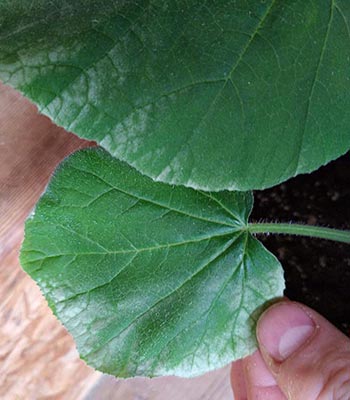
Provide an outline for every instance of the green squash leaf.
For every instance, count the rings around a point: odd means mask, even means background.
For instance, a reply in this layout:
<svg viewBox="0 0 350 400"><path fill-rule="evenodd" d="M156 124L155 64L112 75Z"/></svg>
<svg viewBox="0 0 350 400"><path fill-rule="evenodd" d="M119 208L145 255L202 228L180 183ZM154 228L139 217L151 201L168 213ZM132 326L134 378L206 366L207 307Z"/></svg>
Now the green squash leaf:
<svg viewBox="0 0 350 400"><path fill-rule="evenodd" d="M272 0L230 0L212 1L164 0L160 2L143 1L89 0L66 1L22 0L8 1L0 0L0 79L18 89L37 104L41 112L49 116L58 124L82 137L95 140L115 156L156 180L212 191L226 189L248 190L269 187L299 173L308 172L346 152L350 146L350 1L293 0L288 2Z"/></svg>
<svg viewBox="0 0 350 400"><path fill-rule="evenodd" d="M253 203L251 193L229 192L210 193L154 182L101 149L88 149L76 153L63 162L37 206L35 212L27 222L21 256L22 266L38 283L54 312L74 337L81 355L89 364L102 371L121 377L140 375L154 376L168 374L183 376L193 376L222 366L253 351L256 345L254 325L260 309L266 301L283 294L284 284L282 268L276 258L246 231L246 224Z"/></svg>

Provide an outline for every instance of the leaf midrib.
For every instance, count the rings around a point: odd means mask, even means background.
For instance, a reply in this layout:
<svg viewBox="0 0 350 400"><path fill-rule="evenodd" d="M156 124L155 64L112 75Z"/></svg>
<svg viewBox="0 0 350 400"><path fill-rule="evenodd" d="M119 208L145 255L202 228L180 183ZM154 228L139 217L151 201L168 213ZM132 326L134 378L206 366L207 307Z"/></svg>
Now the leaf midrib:
<svg viewBox="0 0 350 400"><path fill-rule="evenodd" d="M146 252L181 246L196 243L198 243L209 240L233 235L236 233L242 234L241 233L246 230L240 229L233 229L233 230L221 234L205 236L197 239L193 239L185 241L169 243L156 246L151 246L143 248L139 248L127 250L106 251L96 252L98 251L80 253L76 252L72 253L73 252L63 253L51 254L44 257L37 258L32 260L26 261L27 264L41 261L47 259L64 256L71 256L100 255L130 254ZM39 251L41 250L31 249L27 252L35 251ZM50 225L57 226L57 224L52 224ZM23 250L24 255L26 251ZM46 224L50 224L47 221Z"/></svg>

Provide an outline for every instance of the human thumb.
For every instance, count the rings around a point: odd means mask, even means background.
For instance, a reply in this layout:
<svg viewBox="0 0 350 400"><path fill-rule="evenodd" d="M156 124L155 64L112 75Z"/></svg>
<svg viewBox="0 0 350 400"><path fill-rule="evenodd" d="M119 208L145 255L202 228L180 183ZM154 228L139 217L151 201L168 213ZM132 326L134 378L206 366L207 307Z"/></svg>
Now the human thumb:
<svg viewBox="0 0 350 400"><path fill-rule="evenodd" d="M270 307L261 317L257 326L257 336L261 352L266 364L275 378L279 386L288 399L297 400L350 400L350 340L320 315L313 310L301 304L293 302L281 302Z"/></svg>

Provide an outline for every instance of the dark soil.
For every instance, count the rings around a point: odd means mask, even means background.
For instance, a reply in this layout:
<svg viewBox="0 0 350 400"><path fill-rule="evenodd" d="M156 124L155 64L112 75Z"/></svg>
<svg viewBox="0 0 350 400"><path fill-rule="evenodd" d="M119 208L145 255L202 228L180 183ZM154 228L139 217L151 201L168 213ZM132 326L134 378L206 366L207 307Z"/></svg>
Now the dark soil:
<svg viewBox="0 0 350 400"><path fill-rule="evenodd" d="M272 235L259 237L266 247L279 258L285 270L286 286L285 294L288 298L302 302L318 311L345 333L350 334L350 245L325 240L283 235ZM297 222L346 229L350 229L350 153L344 156L313 173L299 176L271 189L255 192L255 205L251 221L262 221Z"/></svg>

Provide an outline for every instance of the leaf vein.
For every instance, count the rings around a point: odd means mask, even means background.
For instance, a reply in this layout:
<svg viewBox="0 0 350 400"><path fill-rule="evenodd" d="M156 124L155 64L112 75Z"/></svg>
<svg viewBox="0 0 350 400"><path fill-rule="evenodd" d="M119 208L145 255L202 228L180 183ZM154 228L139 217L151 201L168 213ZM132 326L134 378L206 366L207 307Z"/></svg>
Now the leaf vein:
<svg viewBox="0 0 350 400"><path fill-rule="evenodd" d="M214 254L212 258L205 262L196 272L186 279L178 286L172 290L164 296L157 300L154 304L134 318L129 324L111 337L107 339L104 343L99 343L98 347L97 347L84 355L86 357L98 350L104 346L111 341L119 337L128 329L153 309L160 303L169 297L180 289L186 284L202 272L211 264L219 258L230 248L232 244L238 240L238 236L228 241L224 247L224 248L219 250L218 254Z"/></svg>
<svg viewBox="0 0 350 400"><path fill-rule="evenodd" d="M230 224L224 221L219 221L212 219L204 218L204 217L189 213L179 209L173 208L168 205L152 200L148 198L117 187L112 184L91 171L86 170L73 166L71 167L81 172L89 174L99 179L107 185L112 188L121 193L125 194L129 196L149 203L169 210L177 213L182 214L188 217L193 218L204 221L221 225L227 225L225 226L235 227L235 224ZM235 220L237 219L235 216Z"/></svg>

